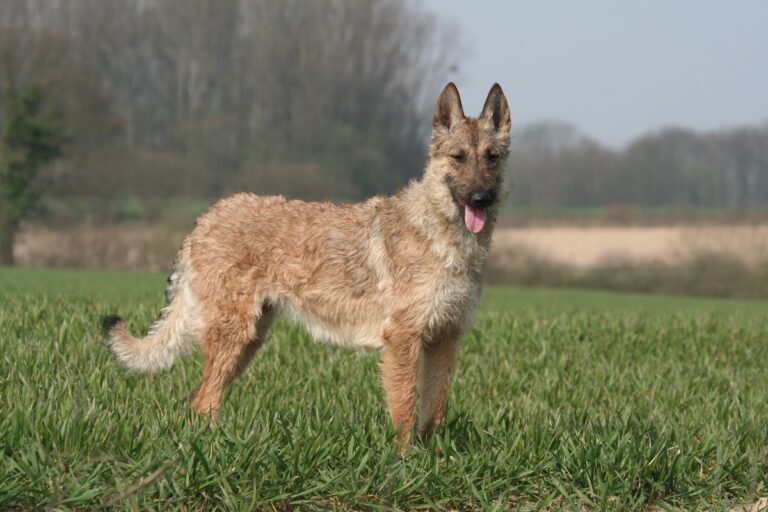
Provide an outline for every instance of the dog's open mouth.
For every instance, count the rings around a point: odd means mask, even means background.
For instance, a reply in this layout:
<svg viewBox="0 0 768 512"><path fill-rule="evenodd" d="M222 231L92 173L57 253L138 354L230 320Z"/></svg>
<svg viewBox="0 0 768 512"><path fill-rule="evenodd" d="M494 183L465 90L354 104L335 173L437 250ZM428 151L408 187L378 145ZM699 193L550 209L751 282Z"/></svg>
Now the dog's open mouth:
<svg viewBox="0 0 768 512"><path fill-rule="evenodd" d="M485 224L487 216L487 209L483 207L475 207L471 206L461 199L457 199L458 205L464 209L464 220L466 228L473 234L479 233L483 228Z"/></svg>
<svg viewBox="0 0 768 512"><path fill-rule="evenodd" d="M475 207L468 204L461 196L455 188L452 180L450 176L445 176L445 180L454 199L458 206L464 210L464 220L466 228L473 234L479 233L483 228L486 222L487 216L487 207Z"/></svg>
<svg viewBox="0 0 768 512"><path fill-rule="evenodd" d="M487 212L486 208L477 208L464 204L464 218L465 224L468 230L473 233L479 233L484 227L486 220Z"/></svg>

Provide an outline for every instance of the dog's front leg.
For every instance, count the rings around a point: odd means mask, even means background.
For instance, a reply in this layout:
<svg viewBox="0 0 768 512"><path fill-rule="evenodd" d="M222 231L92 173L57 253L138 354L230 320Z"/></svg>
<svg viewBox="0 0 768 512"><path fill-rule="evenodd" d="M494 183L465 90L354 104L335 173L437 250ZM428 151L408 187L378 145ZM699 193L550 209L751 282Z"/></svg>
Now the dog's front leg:
<svg viewBox="0 0 768 512"><path fill-rule="evenodd" d="M423 351L423 360L420 384L420 418L418 431L420 436L429 437L438 429L442 422L445 413L446 399L448 389L461 335L458 331L448 333L431 343L425 345Z"/></svg>
<svg viewBox="0 0 768 512"><path fill-rule="evenodd" d="M421 333L410 331L389 332L386 337L386 348L382 356L381 367L382 381L393 426L398 430L397 442L402 452L410 441L415 415L417 369L419 355L421 348Z"/></svg>

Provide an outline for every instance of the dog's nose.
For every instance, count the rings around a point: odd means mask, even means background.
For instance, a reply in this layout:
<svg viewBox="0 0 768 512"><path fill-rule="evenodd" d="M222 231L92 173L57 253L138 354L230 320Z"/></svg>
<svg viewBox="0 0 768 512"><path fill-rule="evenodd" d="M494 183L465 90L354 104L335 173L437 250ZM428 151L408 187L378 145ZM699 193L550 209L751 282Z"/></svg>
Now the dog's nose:
<svg viewBox="0 0 768 512"><path fill-rule="evenodd" d="M479 208L486 208L490 206L494 201L494 195L492 190L481 192L473 192L468 202L472 207Z"/></svg>

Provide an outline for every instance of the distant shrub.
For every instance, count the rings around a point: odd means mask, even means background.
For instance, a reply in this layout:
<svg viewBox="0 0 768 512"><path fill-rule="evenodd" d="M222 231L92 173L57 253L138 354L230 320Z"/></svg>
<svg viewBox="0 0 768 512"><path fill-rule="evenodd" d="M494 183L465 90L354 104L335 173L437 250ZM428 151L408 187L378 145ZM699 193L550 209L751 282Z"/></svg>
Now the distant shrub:
<svg viewBox="0 0 768 512"><path fill-rule="evenodd" d="M119 214L118 220L122 221L131 220L138 220L142 218L143 212L143 204L135 200L127 200L120 203Z"/></svg>

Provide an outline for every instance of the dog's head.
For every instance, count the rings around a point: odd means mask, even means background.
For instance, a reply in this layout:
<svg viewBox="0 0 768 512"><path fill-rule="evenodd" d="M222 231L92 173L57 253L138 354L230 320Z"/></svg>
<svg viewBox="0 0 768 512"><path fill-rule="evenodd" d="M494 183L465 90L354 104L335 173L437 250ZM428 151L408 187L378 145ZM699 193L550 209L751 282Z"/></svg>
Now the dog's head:
<svg viewBox="0 0 768 512"><path fill-rule="evenodd" d="M430 155L435 168L442 172L442 178L463 218L467 229L474 233L480 232L485 224L487 210L495 205L499 199L510 140L510 129L511 125L509 107L505 96L499 84L494 84L488 95L479 118L465 117L458 90L453 83L449 83L438 98L433 118L433 128Z"/></svg>

